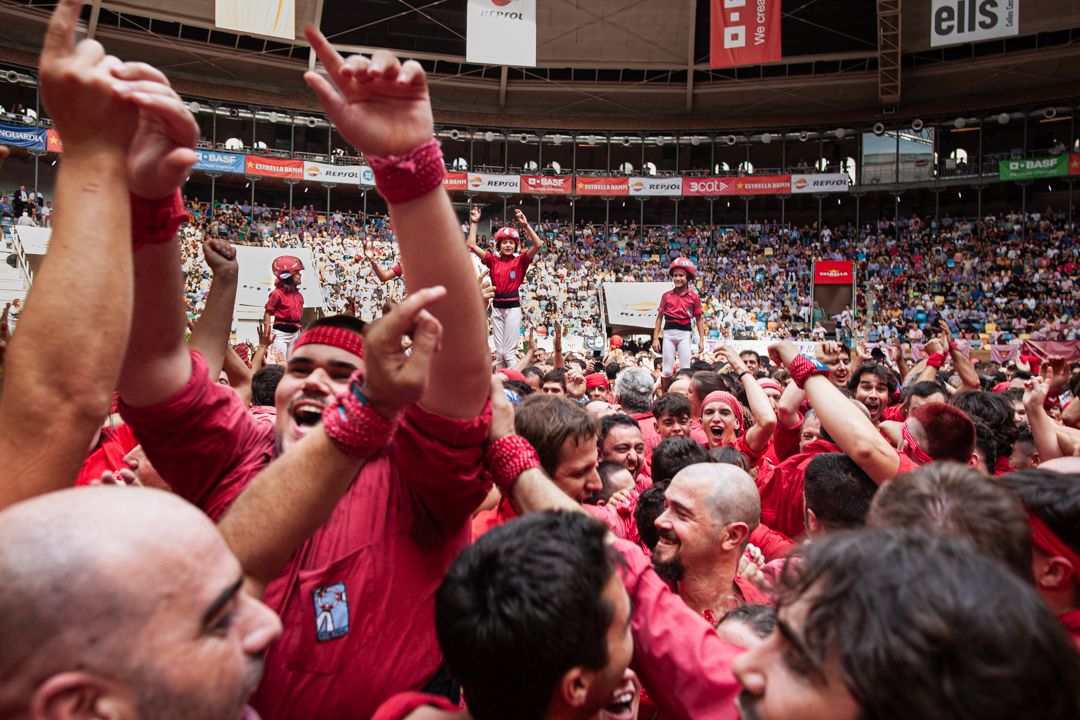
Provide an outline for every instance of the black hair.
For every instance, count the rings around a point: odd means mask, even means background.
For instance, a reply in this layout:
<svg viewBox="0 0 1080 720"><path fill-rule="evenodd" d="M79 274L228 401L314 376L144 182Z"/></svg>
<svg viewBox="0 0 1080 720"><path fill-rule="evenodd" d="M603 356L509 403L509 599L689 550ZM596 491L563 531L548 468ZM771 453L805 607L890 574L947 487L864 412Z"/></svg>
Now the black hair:
<svg viewBox="0 0 1080 720"><path fill-rule="evenodd" d="M622 425L627 426L632 426L640 430L640 424L628 415L620 413L608 415L601 418L601 426L599 438L601 445L614 427Z"/></svg>
<svg viewBox="0 0 1080 720"><path fill-rule="evenodd" d="M947 391L943 384L937 381L919 381L908 387L905 393L905 405L910 406L911 399L916 397L921 398L927 398L939 393L947 400L949 396Z"/></svg>
<svg viewBox="0 0 1080 720"><path fill-rule="evenodd" d="M898 380L896 375L892 370L885 366L880 364L863 364L854 371L848 383L848 389L854 393L859 385L863 375L870 374L885 382L887 386L890 397L888 402L892 402L892 396L896 393L898 386Z"/></svg>
<svg viewBox="0 0 1080 720"><path fill-rule="evenodd" d="M677 473L687 466L710 461L707 451L701 444L689 437L669 437L662 440L654 447L651 458L651 470L653 484L666 486Z"/></svg>
<svg viewBox="0 0 1080 720"><path fill-rule="evenodd" d="M541 385L551 382L558 383L565 392L566 386L565 377L567 373L567 369L565 368L557 368L549 371L542 376Z"/></svg>
<svg viewBox="0 0 1080 720"><path fill-rule="evenodd" d="M776 625L777 618L775 609L769 605L753 604L746 604L738 606L724 614L717 623L717 627L728 621L742 622L748 626L757 637L764 639L772 633Z"/></svg>
<svg viewBox="0 0 1080 720"><path fill-rule="evenodd" d="M539 720L545 716L554 690L566 672L577 665L599 670L609 662L607 636L615 611L603 594L616 570L615 557L606 542L607 527L582 513L547 511L523 517L489 531L464 550L451 565L436 594L435 622L438 640L451 673L468 691L469 712L478 720Z"/></svg>
<svg viewBox="0 0 1080 720"><path fill-rule="evenodd" d="M1053 533L1075 552L1080 553L1080 474L1060 473L1045 469L1033 468L1007 474L997 479L1000 483L1018 497L1026 509L1040 518ZM1073 571L1080 572L1080 568Z"/></svg>
<svg viewBox="0 0 1080 720"><path fill-rule="evenodd" d="M749 473L751 468L749 460L744 453L733 446L719 446L709 450L709 456L713 462L733 465Z"/></svg>
<svg viewBox="0 0 1080 720"><path fill-rule="evenodd" d="M692 415L691 405L687 396L679 393L665 393L653 402L651 408L651 413L658 423L663 414L668 414L674 417L684 416L688 418Z"/></svg>
<svg viewBox="0 0 1080 720"><path fill-rule="evenodd" d="M654 549L659 539L659 535L655 525L655 520L665 511L666 503L664 491L668 484L651 486L641 493L634 509L634 518L641 541L650 551Z"/></svg>
<svg viewBox="0 0 1080 720"><path fill-rule="evenodd" d="M589 500L590 504L602 504L607 502L616 493L615 488L610 478L619 471L628 472L624 464L616 461L604 460L599 463L597 467L597 471L602 484L601 490L594 494Z"/></svg>
<svg viewBox="0 0 1080 720"><path fill-rule="evenodd" d="M863 526L873 498L877 490L877 486L855 461L841 453L822 453L813 457L806 467L803 488L807 511L811 509L824 529L832 531Z"/></svg>
<svg viewBox="0 0 1080 720"><path fill-rule="evenodd" d="M283 365L271 364L262 366L251 378L251 405L256 406L274 406L276 389L285 372Z"/></svg>
<svg viewBox="0 0 1080 720"><path fill-rule="evenodd" d="M535 392L534 388L526 382L518 379L504 379L503 382L504 387L515 391L523 398L529 396Z"/></svg>
<svg viewBox="0 0 1080 720"><path fill-rule="evenodd" d="M1018 430L1014 420L1014 410L1010 402L998 394L984 391L971 390L960 393L951 399L951 404L965 412L973 420L977 417L985 421L991 429L995 437L996 455L992 460L988 459L989 468L992 473L998 458L1011 456Z"/></svg>
<svg viewBox="0 0 1080 720"><path fill-rule="evenodd" d="M349 315L332 315L317 319L308 324L304 329L305 332L318 327L338 328L359 334L363 334L366 324L363 320Z"/></svg>

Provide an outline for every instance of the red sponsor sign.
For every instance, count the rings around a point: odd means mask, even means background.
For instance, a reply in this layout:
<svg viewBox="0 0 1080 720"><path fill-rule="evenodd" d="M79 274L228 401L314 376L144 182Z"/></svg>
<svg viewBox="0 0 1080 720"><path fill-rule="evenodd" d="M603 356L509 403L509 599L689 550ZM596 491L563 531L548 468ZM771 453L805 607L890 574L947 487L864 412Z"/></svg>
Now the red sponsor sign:
<svg viewBox="0 0 1080 720"><path fill-rule="evenodd" d="M746 195L773 194L786 194L791 192L791 175L782 175L780 176L739 176L721 177L683 178L683 186L682 195L687 196Z"/></svg>
<svg viewBox="0 0 1080 720"><path fill-rule="evenodd" d="M1071 153L1069 159L1069 167L1068 174L1071 176L1076 175L1080 175L1080 153Z"/></svg>
<svg viewBox="0 0 1080 720"><path fill-rule="evenodd" d="M444 188L448 191L465 191L468 187L468 174L464 172L447 172L443 182Z"/></svg>
<svg viewBox="0 0 1080 720"><path fill-rule="evenodd" d="M282 159L248 155L245 164L245 174L258 176L302 179L304 173L304 164L303 160Z"/></svg>
<svg viewBox="0 0 1080 720"><path fill-rule="evenodd" d="M520 188L522 193L537 194L549 194L568 195L571 191L571 177L549 176L521 176L520 181Z"/></svg>
<svg viewBox="0 0 1080 720"><path fill-rule="evenodd" d="M835 284L848 285L854 284L854 266L852 261L819 261L814 264L814 284L822 284L831 285Z"/></svg>
<svg viewBox="0 0 1080 720"><path fill-rule="evenodd" d="M781 60L781 0L711 0L710 15L710 68L725 68L774 62Z"/></svg>
<svg viewBox="0 0 1080 720"><path fill-rule="evenodd" d="M578 177L576 181L576 193L583 196L627 196L629 192L629 179L625 177Z"/></svg>
<svg viewBox="0 0 1080 720"><path fill-rule="evenodd" d="M59 135L54 129L49 129L47 132L47 152L63 152L63 145Z"/></svg>

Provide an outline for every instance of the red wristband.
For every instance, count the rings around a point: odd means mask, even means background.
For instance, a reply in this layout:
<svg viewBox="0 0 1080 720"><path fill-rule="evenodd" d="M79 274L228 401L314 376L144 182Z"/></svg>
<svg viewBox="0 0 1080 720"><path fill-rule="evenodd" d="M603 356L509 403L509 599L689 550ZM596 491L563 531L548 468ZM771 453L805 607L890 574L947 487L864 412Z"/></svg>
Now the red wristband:
<svg viewBox="0 0 1080 720"><path fill-rule="evenodd" d="M493 481L505 498L508 494L512 485L521 474L529 469L540 466L540 460L536 451L526 439L519 435L509 435L490 443L485 453L485 466Z"/></svg>
<svg viewBox="0 0 1080 720"><path fill-rule="evenodd" d="M364 377L363 371L357 370L352 375L348 389L326 407L323 413L323 428L337 448L343 452L354 457L367 458L382 450L390 441L398 424L398 415L388 419L372 408L361 390Z"/></svg>
<svg viewBox="0 0 1080 720"><path fill-rule="evenodd" d="M160 244L174 241L179 228L187 219L187 214L184 209L182 196L179 189L173 194L159 199L146 199L131 192L130 197L133 252L147 244Z"/></svg>
<svg viewBox="0 0 1080 720"><path fill-rule="evenodd" d="M807 357L803 355L799 355L792 359L788 366L788 369L792 379L799 389L803 389L805 381L810 377L814 375L828 375L830 371L828 367L819 361Z"/></svg>
<svg viewBox="0 0 1080 720"><path fill-rule="evenodd" d="M926 361L926 365L938 369L942 367L946 358L943 353L936 352L929 355Z"/></svg>
<svg viewBox="0 0 1080 720"><path fill-rule="evenodd" d="M432 139L403 155L392 155L384 157L368 156L375 178L376 188L389 204L402 204L424 196L441 186L446 173L443 157L437 138Z"/></svg>

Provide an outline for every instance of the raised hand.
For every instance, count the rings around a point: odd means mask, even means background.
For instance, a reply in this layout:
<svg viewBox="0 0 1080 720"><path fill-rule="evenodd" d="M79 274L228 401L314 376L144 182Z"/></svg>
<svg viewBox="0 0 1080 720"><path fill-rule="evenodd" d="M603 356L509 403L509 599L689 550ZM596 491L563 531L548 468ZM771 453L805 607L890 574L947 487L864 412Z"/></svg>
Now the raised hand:
<svg viewBox="0 0 1080 720"><path fill-rule="evenodd" d="M82 4L81 0L60 0L49 22L39 64L39 78L41 98L48 114L65 145L65 158L84 152L118 151L126 153L137 125L138 111L131 103L116 94L110 71L122 64L118 58L106 55L101 44L93 40L85 40L75 43L75 32Z"/></svg>
<svg viewBox="0 0 1080 720"><path fill-rule="evenodd" d="M1043 407L1047 398L1050 387L1048 381L1041 377L1033 377L1024 381L1024 392L1022 401L1026 408L1039 408Z"/></svg>
<svg viewBox="0 0 1080 720"><path fill-rule="evenodd" d="M481 218L481 208L477 205L473 205L470 209L470 221L473 223L478 223Z"/></svg>
<svg viewBox="0 0 1080 720"><path fill-rule="evenodd" d="M442 324L425 309L447 295L444 287L438 286L416 291L365 330L364 354L366 373L363 386L363 392L370 405L385 417L393 417L397 413L420 399L428 385L428 373L432 358L438 350L442 336ZM407 334L412 339L411 354L405 355L402 343Z"/></svg>
<svg viewBox="0 0 1080 720"><path fill-rule="evenodd" d="M798 348L793 342L789 341L774 342L768 346L768 353L771 363L778 367L787 367L794 358L799 355ZM825 346L831 343L823 343L823 351Z"/></svg>
<svg viewBox="0 0 1080 720"><path fill-rule="evenodd" d="M313 71L305 73L304 78L343 137L365 155L385 156L405 153L432 139L434 131L433 118L424 69L416 61L408 61L402 64L388 51L378 51L370 58L359 54L344 59L335 51L322 33L312 25L306 25L304 32L314 51L325 68L329 79Z"/></svg>
<svg viewBox="0 0 1080 720"><path fill-rule="evenodd" d="M565 381L567 389L567 393L570 397L577 398L583 397L587 389L587 382L583 372L575 368L568 371L565 375Z"/></svg>
<svg viewBox="0 0 1080 720"><path fill-rule="evenodd" d="M514 413L514 408L505 395L501 374L494 374L491 381L491 393L492 417L488 439L490 443L508 436L515 434Z"/></svg>
<svg viewBox="0 0 1080 720"><path fill-rule="evenodd" d="M215 277L230 275L234 277L238 274L238 264L236 260L236 251L228 242L214 238L203 243L202 248L206 261Z"/></svg>
<svg viewBox="0 0 1080 720"><path fill-rule="evenodd" d="M271 347L274 343L275 337L271 324L267 322L260 321L258 327L258 332L259 346L265 348Z"/></svg>
<svg viewBox="0 0 1080 720"><path fill-rule="evenodd" d="M745 364L740 357L737 349L729 345L724 345L719 348L719 353L728 364L732 367L735 372L740 374L747 369Z"/></svg>
<svg viewBox="0 0 1080 720"><path fill-rule="evenodd" d="M519 208L515 208L514 211L515 220L518 224L523 225L528 225L527 219L523 211Z"/></svg>
<svg viewBox="0 0 1080 720"><path fill-rule="evenodd" d="M132 192L144 198L155 199L168 196L184 183L197 159L194 148L199 136L198 125L185 104L170 86L166 77L157 69L145 63L129 62L112 67L117 96L131 101L139 108L138 127L130 143L128 166L129 182Z"/></svg>

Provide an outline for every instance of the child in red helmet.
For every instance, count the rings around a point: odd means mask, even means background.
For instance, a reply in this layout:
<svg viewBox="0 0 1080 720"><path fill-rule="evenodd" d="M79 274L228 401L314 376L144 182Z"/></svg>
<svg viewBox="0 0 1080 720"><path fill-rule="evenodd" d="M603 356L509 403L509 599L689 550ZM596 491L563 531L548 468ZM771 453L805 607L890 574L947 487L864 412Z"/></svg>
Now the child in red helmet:
<svg viewBox="0 0 1080 720"><path fill-rule="evenodd" d="M299 289L301 280L300 274L304 267L299 258L287 255L276 257L272 264L272 270L275 277L275 289L270 293L265 309L263 324L267 328L272 327L275 335L274 346L287 359L301 329L304 304L304 298Z"/></svg>
<svg viewBox="0 0 1080 720"><path fill-rule="evenodd" d="M515 208L515 220L521 225L531 244L522 254L515 254L518 248L520 236L518 231L509 226L498 229L492 241L498 255L480 249L475 242L475 235L470 232L468 248L489 268L495 293L491 318L493 341L496 357L496 369L512 368L516 365L521 323L521 313L519 289L524 280L526 271L542 245L540 238L531 227L522 211Z"/></svg>
<svg viewBox="0 0 1080 720"><path fill-rule="evenodd" d="M687 369L691 362L691 332L695 323L699 339L699 349L705 350L705 329L701 297L688 286L696 274L696 268L691 260L682 256L674 260L669 268L674 288L661 296L652 342L654 352L661 352L661 329L663 362L662 371L662 384L665 391L672 380L675 356L677 352L681 369Z"/></svg>

